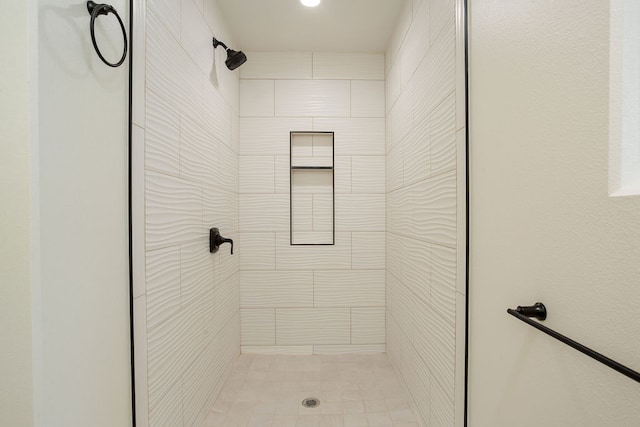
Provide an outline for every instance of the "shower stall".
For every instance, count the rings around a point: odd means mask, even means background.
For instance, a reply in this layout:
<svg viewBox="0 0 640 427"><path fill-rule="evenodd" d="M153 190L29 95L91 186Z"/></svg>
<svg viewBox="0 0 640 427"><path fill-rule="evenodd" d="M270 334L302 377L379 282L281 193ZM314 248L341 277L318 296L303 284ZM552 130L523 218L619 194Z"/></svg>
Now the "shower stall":
<svg viewBox="0 0 640 427"><path fill-rule="evenodd" d="M464 372L465 266L465 100L463 4L453 0L444 2L405 2L394 34L385 53L303 52L247 52L248 60L234 73L224 66L225 57L209 43L212 35L235 46L233 33L218 2L147 2L146 10L135 17L134 28L145 29L134 42L134 84L146 88L134 101L134 175L140 178L134 184L134 277L141 282L134 286L136 405L138 425L197 425L204 422L240 355L306 355L385 354L408 393L420 425L462 425ZM236 243L234 256L227 249L210 254L208 235L213 226ZM312 132L333 132L331 169L297 167L296 161L319 165L327 155L327 144ZM291 234L294 229L309 244L292 246ZM314 244L327 233L334 233L333 244ZM294 146L291 133L311 132Z"/></svg>
<svg viewBox="0 0 640 427"><path fill-rule="evenodd" d="M297 51L293 52L248 51L237 64L235 51L228 50L227 67L222 49L212 50L211 36L215 46L235 46L233 27L224 19L227 5L217 1L184 1L147 1L146 9L134 17L139 36L134 38L134 164L134 278L136 413L138 425L200 425L206 420L241 354L238 370L261 357L304 367L305 357L331 365L333 357L368 355L392 366L420 425L463 425L465 331L465 91L464 12L462 0L404 2L386 52ZM214 227L236 243L233 256L225 247L213 254L208 250L210 229Z"/></svg>

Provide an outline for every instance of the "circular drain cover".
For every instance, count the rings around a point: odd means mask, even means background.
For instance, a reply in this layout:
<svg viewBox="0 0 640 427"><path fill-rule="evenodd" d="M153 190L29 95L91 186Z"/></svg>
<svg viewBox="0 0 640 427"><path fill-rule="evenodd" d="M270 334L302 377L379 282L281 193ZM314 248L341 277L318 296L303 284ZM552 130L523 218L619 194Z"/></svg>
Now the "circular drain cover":
<svg viewBox="0 0 640 427"><path fill-rule="evenodd" d="M319 406L320 402L319 399L315 398L307 398L302 401L302 405L305 407L310 408L314 408L318 406Z"/></svg>

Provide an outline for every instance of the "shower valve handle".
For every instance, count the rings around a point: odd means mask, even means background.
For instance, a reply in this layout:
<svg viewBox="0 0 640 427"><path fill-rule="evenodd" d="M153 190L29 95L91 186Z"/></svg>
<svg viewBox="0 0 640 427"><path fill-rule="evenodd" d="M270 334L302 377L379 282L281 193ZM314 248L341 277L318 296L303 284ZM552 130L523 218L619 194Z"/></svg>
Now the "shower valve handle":
<svg viewBox="0 0 640 427"><path fill-rule="evenodd" d="M230 252L233 256L233 241L234 240L222 237L220 233L218 228L211 228L210 231L210 246L209 244L210 253L214 253L218 252L220 246L224 243L231 243L231 248Z"/></svg>

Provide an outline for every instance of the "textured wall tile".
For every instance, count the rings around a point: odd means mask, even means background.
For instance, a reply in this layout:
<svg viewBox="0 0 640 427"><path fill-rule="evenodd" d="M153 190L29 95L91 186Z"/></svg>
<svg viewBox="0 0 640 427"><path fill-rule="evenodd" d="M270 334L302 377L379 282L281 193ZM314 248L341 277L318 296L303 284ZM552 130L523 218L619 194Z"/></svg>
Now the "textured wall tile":
<svg viewBox="0 0 640 427"><path fill-rule="evenodd" d="M336 156L334 160L334 174L335 194L347 194L351 193L351 157Z"/></svg>
<svg viewBox="0 0 640 427"><path fill-rule="evenodd" d="M358 194L346 195L337 195L336 196L336 231L385 231L385 194L372 194L362 195Z"/></svg>
<svg viewBox="0 0 640 427"><path fill-rule="evenodd" d="M385 156L354 156L351 163L352 175L352 193L356 194L358 193L362 194L381 193L385 192Z"/></svg>
<svg viewBox="0 0 640 427"><path fill-rule="evenodd" d="M354 80L358 79L373 80L380 80L384 79L384 55L380 54L357 53L335 53L313 52L313 79L347 79Z"/></svg>
<svg viewBox="0 0 640 427"><path fill-rule="evenodd" d="M386 191L389 192L400 188L403 184L404 162L404 155L403 151L406 147L399 145L389 151L386 156ZM428 164L429 159L428 158L424 160Z"/></svg>
<svg viewBox="0 0 640 427"><path fill-rule="evenodd" d="M276 344L281 345L322 344L350 344L350 308L315 308L313 309L276 309Z"/></svg>
<svg viewBox="0 0 640 427"><path fill-rule="evenodd" d="M432 242L440 243L450 246L455 246L457 240L456 235L456 173L452 171L418 183L410 188L412 213L411 233L416 236Z"/></svg>
<svg viewBox="0 0 640 427"><path fill-rule="evenodd" d="M211 37L211 32L201 12L192 1L183 1L182 5L180 41L182 46L195 62L203 73L208 74L211 70L213 61Z"/></svg>
<svg viewBox="0 0 640 427"><path fill-rule="evenodd" d="M288 232L278 232L276 238L276 270L283 270L344 269L351 269L351 238L350 233L342 233L336 232L335 239L335 245L327 246L290 246L290 237Z"/></svg>
<svg viewBox="0 0 640 427"><path fill-rule="evenodd" d="M455 324L456 302L456 264L457 254L455 249L448 248L437 245L432 245L431 297L432 307L445 319L449 321L452 325Z"/></svg>
<svg viewBox="0 0 640 427"><path fill-rule="evenodd" d="M183 180L153 173L148 173L146 180L146 204L147 220L146 233L148 250L195 239L202 235L203 228L202 219L202 193L201 189Z"/></svg>
<svg viewBox="0 0 640 427"><path fill-rule="evenodd" d="M425 303L430 303L431 299L431 269L432 259L431 246L429 243L408 237L402 237L401 242L403 254L402 261L402 275L401 277L403 284Z"/></svg>
<svg viewBox="0 0 640 427"><path fill-rule="evenodd" d="M351 81L351 117L385 117L385 88L384 81Z"/></svg>
<svg viewBox="0 0 640 427"><path fill-rule="evenodd" d="M313 289L314 296L313 301L315 307L383 307L385 303L385 276L383 270L327 270L314 272Z"/></svg>
<svg viewBox="0 0 640 427"><path fill-rule="evenodd" d="M275 115L281 117L350 117L350 82L337 80L281 80L275 82Z"/></svg>
<svg viewBox="0 0 640 427"><path fill-rule="evenodd" d="M241 350L242 354L275 354L279 355L283 354L290 355L309 355L313 354L313 345L292 345L290 346L242 346Z"/></svg>
<svg viewBox="0 0 640 427"><path fill-rule="evenodd" d="M385 155L385 120L382 118L317 118L313 120L313 131L335 131L335 156L341 156L364 155Z"/></svg>
<svg viewBox="0 0 640 427"><path fill-rule="evenodd" d="M204 98L200 107L203 116L202 123L209 133L219 142L232 149L235 149L232 137L232 116L234 113L232 108L220 92L212 85L207 82L203 84L202 96Z"/></svg>
<svg viewBox="0 0 640 427"><path fill-rule="evenodd" d="M154 15L160 18L160 22L168 28L171 34L178 40L180 36L180 3L172 0L148 0L146 4L150 11L152 11Z"/></svg>
<svg viewBox="0 0 640 427"><path fill-rule="evenodd" d="M275 233L269 233L249 232L245 233L241 232L239 235L238 249L238 253L240 257L240 266L241 270L275 270L275 248L276 242L275 237Z"/></svg>
<svg viewBox="0 0 640 427"><path fill-rule="evenodd" d="M418 67L413 80L414 84L415 115L417 121L425 117L451 93L455 90L455 82L456 78L455 67L455 32L452 26L451 28L445 28L432 45L432 47L423 61Z"/></svg>
<svg viewBox="0 0 640 427"><path fill-rule="evenodd" d="M431 164L430 169L432 174L436 174L443 171L456 169L456 154L457 150L455 128L456 121L455 114L455 94L451 94L440 104L435 108L430 117L431 125L430 139L431 141Z"/></svg>
<svg viewBox="0 0 640 427"><path fill-rule="evenodd" d="M387 147L387 151L398 145L410 132L414 123L414 110L412 101L413 93L413 83L409 82L406 89L402 91L397 101L390 110L387 115L388 136Z"/></svg>
<svg viewBox="0 0 640 427"><path fill-rule="evenodd" d="M188 115L195 120L202 120L203 114L202 108L204 83L201 72L196 64L175 39L166 29L154 13L150 12L147 16L147 61L146 65L147 77L147 90L153 91L165 101L170 103L175 109Z"/></svg>
<svg viewBox="0 0 640 427"><path fill-rule="evenodd" d="M240 223L239 228L243 231L289 231L289 197L283 194L273 195L245 194L240 196Z"/></svg>
<svg viewBox="0 0 640 427"><path fill-rule="evenodd" d="M290 188L289 184L290 180L290 161L289 156L275 156L275 192L280 193L289 194Z"/></svg>
<svg viewBox="0 0 640 427"><path fill-rule="evenodd" d="M169 387L167 392L150 403L149 412L149 422L150 426L157 426L168 425L177 426L182 425L182 382L178 380Z"/></svg>
<svg viewBox="0 0 640 427"><path fill-rule="evenodd" d="M352 268L356 270L370 269L375 270L380 269L384 270L385 266L385 232L354 232L352 235Z"/></svg>
<svg viewBox="0 0 640 427"><path fill-rule="evenodd" d="M455 28L454 16L455 8L455 1L447 0L432 0L430 3L430 22L428 26L431 32L431 39L435 40L445 27L447 29Z"/></svg>
<svg viewBox="0 0 640 427"><path fill-rule="evenodd" d="M313 345L313 354L322 355L330 355L353 354L378 354L385 353L385 344L355 344L353 345Z"/></svg>
<svg viewBox="0 0 640 427"><path fill-rule="evenodd" d="M275 345L275 309L241 309L241 343L244 346L259 345Z"/></svg>
<svg viewBox="0 0 640 427"><path fill-rule="evenodd" d="M274 106L275 100L274 96L275 84L273 80L240 80L240 116L245 117L274 117Z"/></svg>
<svg viewBox="0 0 640 427"><path fill-rule="evenodd" d="M148 367L147 362L147 329L148 331L147 322L146 296L142 295L134 299L133 315L134 333L134 341L136 350L134 354L135 374L135 382L136 404L137 410L135 415L136 421L140 425L148 425L149 421L149 400L147 371Z"/></svg>
<svg viewBox="0 0 640 427"><path fill-rule="evenodd" d="M351 317L352 315L352 324L351 328L352 332L351 340L352 344L383 344L385 341L385 310L383 306L379 308L352 308Z"/></svg>
<svg viewBox="0 0 640 427"><path fill-rule="evenodd" d="M392 233L386 232L386 265L387 271L399 279L402 277L402 271L404 250L402 237Z"/></svg>
<svg viewBox="0 0 640 427"><path fill-rule="evenodd" d="M399 56L401 72L401 80L404 85L412 76L417 66L425 56L430 45L429 16L430 6L429 2L423 2L418 8L413 10L413 20L409 28L402 45L402 50Z"/></svg>
<svg viewBox="0 0 640 427"><path fill-rule="evenodd" d="M402 145L403 151L402 155L404 167L404 184L409 185L415 182L428 178L432 174L431 167L432 144L431 137L431 118L430 117L416 123L412 132L410 132Z"/></svg>
<svg viewBox="0 0 640 427"><path fill-rule="evenodd" d="M312 228L314 232L325 232L332 233L334 229L334 209L333 194L314 194L312 201Z"/></svg>
<svg viewBox="0 0 640 427"><path fill-rule="evenodd" d="M240 303L242 308L291 307L313 307L313 294L314 284L312 271L288 271L284 272L276 271L244 271L240 273L241 287L241 296Z"/></svg>
<svg viewBox="0 0 640 427"><path fill-rule="evenodd" d="M219 145L209 133L201 126L190 120L184 116L181 120L180 135L180 176L185 179L192 181L198 181L204 184L217 182L219 179L219 169L211 166L220 163Z"/></svg>
<svg viewBox="0 0 640 427"><path fill-rule="evenodd" d="M307 131L312 130L312 120L307 118L240 118L240 155L272 155L289 156L290 144L290 132L294 131Z"/></svg>
<svg viewBox="0 0 640 427"><path fill-rule="evenodd" d="M239 156L231 148L226 145L220 145L220 149L219 153L220 159L218 164L216 165L217 171L218 182L213 183L219 188L225 191L238 193L239 181L238 171L239 169Z"/></svg>
<svg viewBox="0 0 640 427"><path fill-rule="evenodd" d="M304 243L304 241L298 241L299 233L308 233L313 231L313 196L310 194L296 194L291 201L291 225L290 225L293 238L293 243Z"/></svg>
<svg viewBox="0 0 640 427"><path fill-rule="evenodd" d="M240 193L275 193L275 161L273 156L240 156Z"/></svg>
<svg viewBox="0 0 640 427"><path fill-rule="evenodd" d="M247 56L251 58L240 70L240 77L243 79L312 79L312 53L297 53L275 52L271 53L259 52L247 52Z"/></svg>
<svg viewBox="0 0 640 427"><path fill-rule="evenodd" d="M169 248L146 252L147 301L147 324L149 328L153 328L174 315L180 309L180 251L178 246Z"/></svg>
<svg viewBox="0 0 640 427"><path fill-rule="evenodd" d="M198 300L202 298L203 294L213 289L214 281L213 256L209 251L208 242L205 238L199 241L181 246L180 253L181 296L182 304L186 304L191 300Z"/></svg>
<svg viewBox="0 0 640 427"><path fill-rule="evenodd" d="M154 93L149 91L146 98L146 133L145 156L145 168L160 171L177 176L179 172L180 119L178 112L173 110L171 106L167 105Z"/></svg>

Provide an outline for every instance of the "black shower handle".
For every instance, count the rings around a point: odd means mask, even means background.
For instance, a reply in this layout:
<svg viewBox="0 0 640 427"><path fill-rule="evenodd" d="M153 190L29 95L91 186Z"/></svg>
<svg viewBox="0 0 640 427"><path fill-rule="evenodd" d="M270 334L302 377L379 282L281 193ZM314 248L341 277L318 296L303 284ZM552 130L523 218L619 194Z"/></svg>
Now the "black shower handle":
<svg viewBox="0 0 640 427"><path fill-rule="evenodd" d="M218 228L211 228L210 231L210 246L209 244L210 253L216 253L219 249L220 245L224 243L231 243L231 250L230 252L233 256L233 241L234 240L222 237L220 233Z"/></svg>

